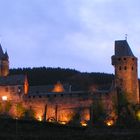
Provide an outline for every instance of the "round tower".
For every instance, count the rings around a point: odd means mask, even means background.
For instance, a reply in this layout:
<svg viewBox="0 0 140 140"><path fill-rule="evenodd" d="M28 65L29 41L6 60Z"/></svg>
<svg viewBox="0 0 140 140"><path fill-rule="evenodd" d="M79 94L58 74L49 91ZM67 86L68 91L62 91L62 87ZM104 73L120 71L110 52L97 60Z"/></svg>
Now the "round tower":
<svg viewBox="0 0 140 140"><path fill-rule="evenodd" d="M139 102L139 89L137 67L137 60L138 60L133 54L126 40L118 40L120 41L115 41L115 55L112 56L112 65L114 66L115 70L115 84L117 88L119 88L124 95L128 102L134 104L138 104Z"/></svg>

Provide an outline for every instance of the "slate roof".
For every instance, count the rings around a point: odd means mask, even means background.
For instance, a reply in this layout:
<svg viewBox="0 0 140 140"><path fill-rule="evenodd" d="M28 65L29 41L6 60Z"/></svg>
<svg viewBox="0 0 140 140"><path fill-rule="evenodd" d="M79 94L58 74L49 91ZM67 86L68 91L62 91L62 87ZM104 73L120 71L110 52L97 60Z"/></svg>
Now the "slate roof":
<svg viewBox="0 0 140 140"><path fill-rule="evenodd" d="M25 76L26 75L9 75L11 76L0 77L0 86L14 85L23 85L24 84Z"/></svg>
<svg viewBox="0 0 140 140"><path fill-rule="evenodd" d="M54 85L42 85L40 86L31 86L30 85L28 94L31 95L39 95L42 94L40 95L44 94L42 95L49 93L47 92L52 92L53 88L54 90ZM69 84L65 84L63 85L64 91L65 92L69 92L70 85Z"/></svg>
<svg viewBox="0 0 140 140"><path fill-rule="evenodd" d="M9 57L7 51L4 53L2 47L0 43L0 60L3 60L1 59L5 60L9 59Z"/></svg>
<svg viewBox="0 0 140 140"><path fill-rule="evenodd" d="M115 56L130 56L134 57L134 54L132 52L131 47L130 49L129 45L126 40L118 40L116 41L115 42Z"/></svg>
<svg viewBox="0 0 140 140"><path fill-rule="evenodd" d="M1 44L0 45L0 59L2 59L4 55L4 52L3 52Z"/></svg>

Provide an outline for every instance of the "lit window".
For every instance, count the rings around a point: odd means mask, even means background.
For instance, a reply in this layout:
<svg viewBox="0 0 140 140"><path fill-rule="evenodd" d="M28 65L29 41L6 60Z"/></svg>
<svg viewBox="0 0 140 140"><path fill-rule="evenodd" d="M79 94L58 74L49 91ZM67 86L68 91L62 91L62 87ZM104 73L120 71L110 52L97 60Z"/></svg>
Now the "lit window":
<svg viewBox="0 0 140 140"><path fill-rule="evenodd" d="M8 97L7 99L7 96L2 96L2 100L5 101L7 101Z"/></svg>

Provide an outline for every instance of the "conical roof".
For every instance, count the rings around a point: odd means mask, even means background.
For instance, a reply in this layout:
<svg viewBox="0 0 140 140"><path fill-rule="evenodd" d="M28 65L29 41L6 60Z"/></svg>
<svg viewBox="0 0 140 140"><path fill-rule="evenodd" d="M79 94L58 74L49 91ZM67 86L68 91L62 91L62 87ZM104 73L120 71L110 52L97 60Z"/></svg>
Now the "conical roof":
<svg viewBox="0 0 140 140"><path fill-rule="evenodd" d="M7 51L6 51L4 55L4 59L9 59L9 57Z"/></svg>
<svg viewBox="0 0 140 140"><path fill-rule="evenodd" d="M0 59L2 59L4 55L1 44L0 45Z"/></svg>
<svg viewBox="0 0 140 140"><path fill-rule="evenodd" d="M134 55L130 47L129 46L129 45L126 40L119 40L115 41L115 56L129 56L134 57Z"/></svg>

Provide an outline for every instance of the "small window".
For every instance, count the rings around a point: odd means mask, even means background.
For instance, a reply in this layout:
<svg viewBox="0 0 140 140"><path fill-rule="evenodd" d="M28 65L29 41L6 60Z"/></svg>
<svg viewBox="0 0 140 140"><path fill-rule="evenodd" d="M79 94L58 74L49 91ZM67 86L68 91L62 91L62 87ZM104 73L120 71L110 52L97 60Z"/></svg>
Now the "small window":
<svg viewBox="0 0 140 140"><path fill-rule="evenodd" d="M56 94L54 94L54 97L56 97Z"/></svg>
<svg viewBox="0 0 140 140"><path fill-rule="evenodd" d="M21 93L22 90L21 87L18 87L18 93Z"/></svg>
<svg viewBox="0 0 140 140"><path fill-rule="evenodd" d="M119 66L119 70L121 70L121 66Z"/></svg>
<svg viewBox="0 0 140 140"><path fill-rule="evenodd" d="M126 60L126 58L123 59Z"/></svg>
<svg viewBox="0 0 140 140"><path fill-rule="evenodd" d="M42 98L41 94L39 97L40 98Z"/></svg>
<svg viewBox="0 0 140 140"><path fill-rule="evenodd" d="M35 98L35 96L32 97Z"/></svg>
<svg viewBox="0 0 140 140"><path fill-rule="evenodd" d="M63 94L61 94L61 97L63 97Z"/></svg>
<svg viewBox="0 0 140 140"><path fill-rule="evenodd" d="M118 58L119 62L121 59L122 58Z"/></svg>
<svg viewBox="0 0 140 140"><path fill-rule="evenodd" d="M133 65L131 69L134 70Z"/></svg>
<svg viewBox="0 0 140 140"><path fill-rule="evenodd" d="M134 58L131 59L134 61Z"/></svg>
<svg viewBox="0 0 140 140"><path fill-rule="evenodd" d="M125 65L124 70L127 70L127 67Z"/></svg>

